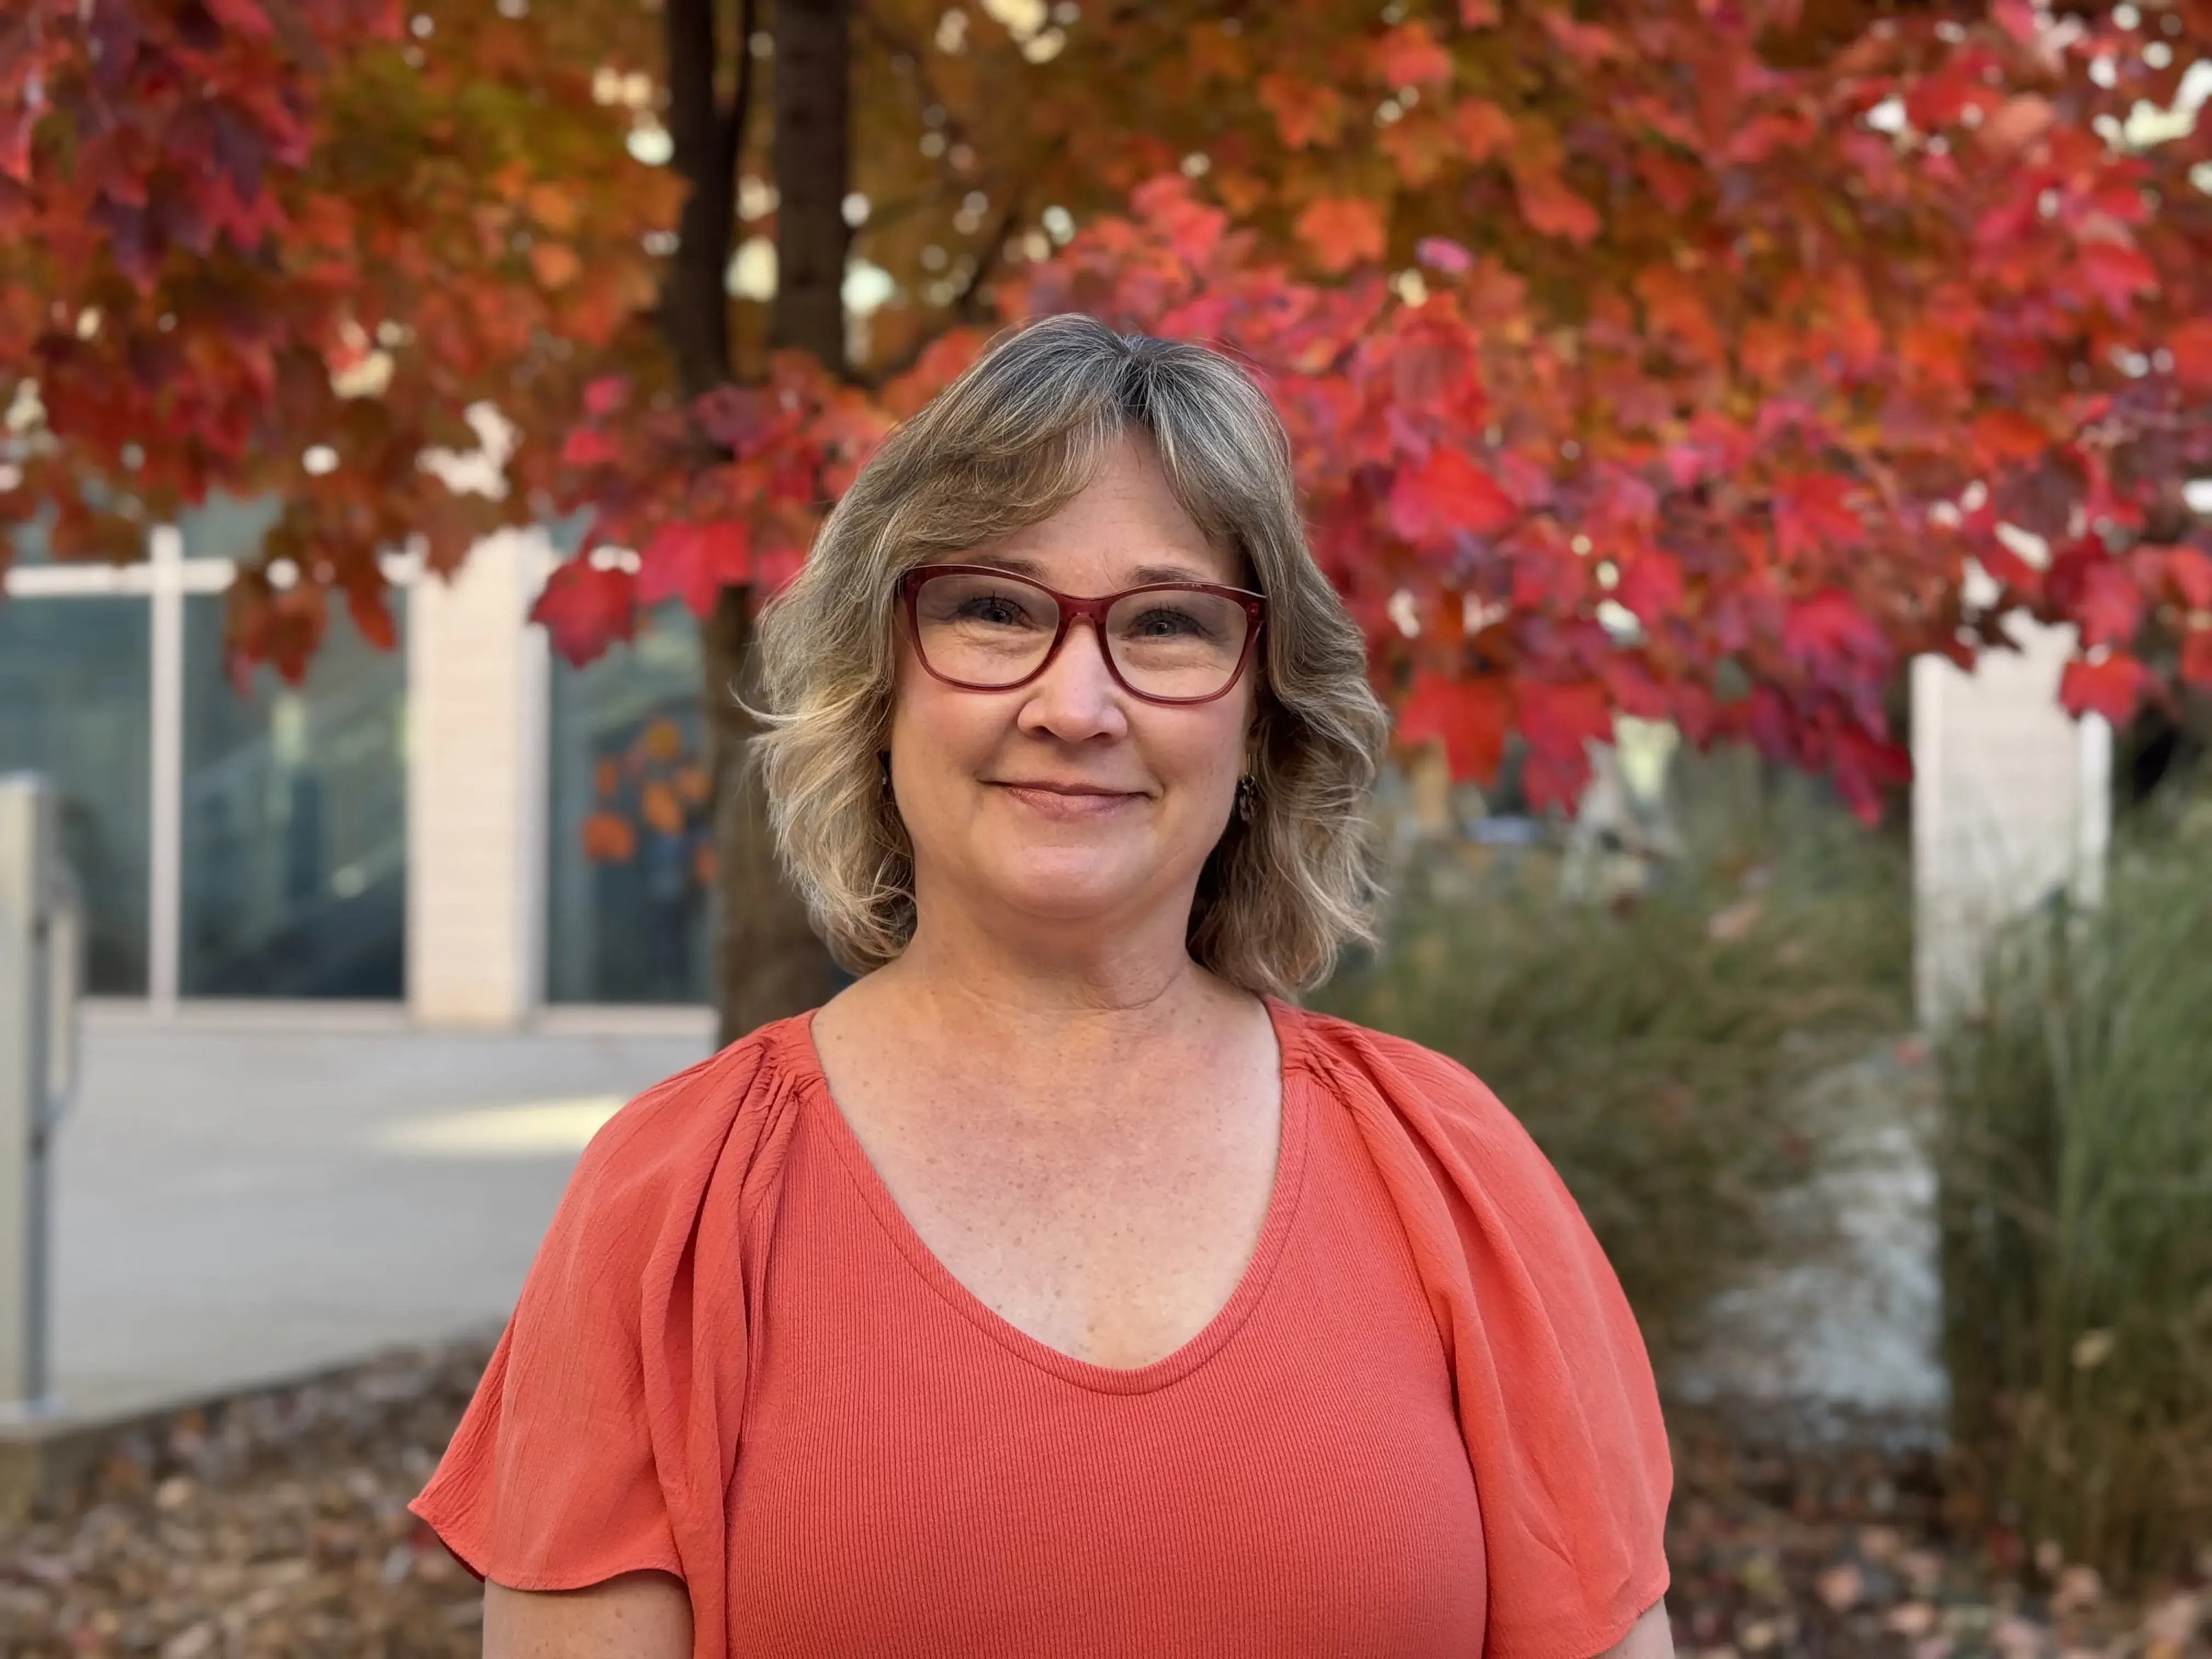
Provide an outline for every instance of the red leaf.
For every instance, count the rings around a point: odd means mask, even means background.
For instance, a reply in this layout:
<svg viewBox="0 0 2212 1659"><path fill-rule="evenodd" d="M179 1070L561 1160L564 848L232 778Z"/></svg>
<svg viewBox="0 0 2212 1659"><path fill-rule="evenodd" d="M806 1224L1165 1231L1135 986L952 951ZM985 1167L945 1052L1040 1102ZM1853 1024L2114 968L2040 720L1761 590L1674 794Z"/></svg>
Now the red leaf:
<svg viewBox="0 0 2212 1659"><path fill-rule="evenodd" d="M593 379L585 386L584 404L586 413L593 418L603 418L622 407L627 399L629 386L626 378L619 375L607 375Z"/></svg>
<svg viewBox="0 0 2212 1659"><path fill-rule="evenodd" d="M1341 272L1358 262L1381 260L1387 247L1382 211L1372 199L1364 197L1330 197L1316 199L1301 212L1293 228L1320 268L1331 272Z"/></svg>
<svg viewBox="0 0 2212 1659"><path fill-rule="evenodd" d="M636 580L636 603L649 607L672 597L680 597L696 617L705 617L714 611L721 587L742 584L750 576L750 532L744 523L726 518L702 521L673 521L658 527L640 552L640 567Z"/></svg>
<svg viewBox="0 0 2212 1659"><path fill-rule="evenodd" d="M2135 657L2123 651L2113 651L2099 663L2077 659L2066 664L2060 686L2061 704L2072 714L2100 714L2117 727L2128 724L2153 679L2149 671Z"/></svg>
<svg viewBox="0 0 2212 1659"><path fill-rule="evenodd" d="M1492 677L1460 680L1432 673L1417 674L1397 720L1397 736L1407 744L1441 740L1453 778L1487 784L1494 779L1502 758L1507 728L1509 694L1504 681Z"/></svg>
<svg viewBox="0 0 2212 1659"><path fill-rule="evenodd" d="M2159 285L2155 268L2141 252L2107 240L2084 244L2079 256L2081 271L2090 288L2116 316L2128 315L2136 294L2155 290Z"/></svg>
<svg viewBox="0 0 2212 1659"><path fill-rule="evenodd" d="M2212 626L2194 628L2184 636L2179 665L2180 676L2187 684L2212 691Z"/></svg>
<svg viewBox="0 0 2212 1659"><path fill-rule="evenodd" d="M357 632L364 641L379 650L390 651L396 646L397 639L393 619L380 593L350 590L347 593L348 611Z"/></svg>
<svg viewBox="0 0 2212 1659"><path fill-rule="evenodd" d="M631 639L635 630L634 584L629 574L618 569L602 568L580 557L555 568L531 611L531 619L546 626L554 647L571 664L580 666L602 653L612 642Z"/></svg>
<svg viewBox="0 0 2212 1659"><path fill-rule="evenodd" d="M1438 444L1424 463L1401 468L1393 484L1389 501L1389 523L1398 537L1420 546L1447 544L1461 531L1480 535L1492 534L1512 521L1518 509L1497 483L1456 447Z"/></svg>
<svg viewBox="0 0 2212 1659"><path fill-rule="evenodd" d="M1459 0L1459 16L1463 27L1472 29L1484 28L1495 26L1501 21L1498 0Z"/></svg>
<svg viewBox="0 0 2212 1659"><path fill-rule="evenodd" d="M1786 561L1819 553L1825 547L1856 547L1864 538L1864 526L1849 504L1850 484L1845 479L1832 475L1819 475L1792 479L1777 489L1773 506L1778 549Z"/></svg>
<svg viewBox="0 0 2212 1659"><path fill-rule="evenodd" d="M611 464L619 459L620 453L618 447L609 434L597 427L585 425L574 428L564 442L561 453L561 461L566 465L581 467Z"/></svg>
<svg viewBox="0 0 2212 1659"><path fill-rule="evenodd" d="M1594 680L1564 685L1530 679L1518 687L1517 725L1528 746L1522 781L1532 805L1541 810L1554 806L1571 809L1587 781L1591 769L1586 744L1613 740L1612 710L1603 685Z"/></svg>
<svg viewBox="0 0 2212 1659"><path fill-rule="evenodd" d="M2133 639L2140 625L2143 606L2142 595L2125 569L2111 561L2101 561L2081 570L2070 608L2081 628L2082 647L2090 649L2100 645L2125 645Z"/></svg>
<svg viewBox="0 0 2212 1659"><path fill-rule="evenodd" d="M1647 550L1628 564L1614 592L1614 598L1648 627L1656 625L1662 617L1679 612L1685 591L1680 565L1671 555L1655 550Z"/></svg>
<svg viewBox="0 0 2212 1659"><path fill-rule="evenodd" d="M2196 392L2212 392L2212 318L2200 317L2184 321L2172 329L2164 342L2173 357L2173 373L2183 386Z"/></svg>
<svg viewBox="0 0 2212 1659"><path fill-rule="evenodd" d="M1791 659L1827 683L1844 683L1860 677L1865 668L1885 663L1888 654L1887 642L1881 630L1843 591L1832 589L1791 605L1781 629L1783 647Z"/></svg>
<svg viewBox="0 0 2212 1659"><path fill-rule="evenodd" d="M268 38L273 33L269 18L256 0L206 0L206 9L221 25L231 33L257 40Z"/></svg>
<svg viewBox="0 0 2212 1659"><path fill-rule="evenodd" d="M2212 611L2212 556L2193 547L2176 547L2167 550L2163 562L2165 579L2186 608L2192 611Z"/></svg>

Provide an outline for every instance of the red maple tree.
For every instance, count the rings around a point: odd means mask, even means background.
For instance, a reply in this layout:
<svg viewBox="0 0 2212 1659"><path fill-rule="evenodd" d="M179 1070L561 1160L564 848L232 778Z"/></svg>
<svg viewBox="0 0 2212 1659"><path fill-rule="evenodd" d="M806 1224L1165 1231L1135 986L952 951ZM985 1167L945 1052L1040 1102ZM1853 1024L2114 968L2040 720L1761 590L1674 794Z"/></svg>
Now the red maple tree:
<svg viewBox="0 0 2212 1659"><path fill-rule="evenodd" d="M639 605L679 596L703 619L713 684L742 672L753 605L796 568L820 514L875 441L1007 321L1064 307L1225 345L1267 377L1294 436L1317 553L1364 625L1403 738L1441 740L1456 774L1486 779L1517 736L1533 799L1571 804L1616 710L1674 720L1697 742L1737 738L1821 773L1864 815L1906 769L1884 702L1907 653L1972 659L2021 614L2078 627L2065 702L2124 721L2144 699L2212 684L2212 543L2183 489L2212 459L2212 125L2170 119L2212 37L2212 4L1885 6L1853 0L1635 0L1620 6L1305 0L1168 8L866 0L720 18L708 0L665 0L656 42L624 6L398 9L373 1L261 0L35 0L29 23L0 24L0 94L38 86L0 141L0 375L36 380L46 421L9 512L52 501L65 551L113 550L117 514L158 514L216 483L285 495L268 551L295 580L244 572L233 608L235 648L296 666L330 591L375 614L379 548L419 532L444 568L490 523L582 507L592 527L538 606L561 650L580 660L631 631ZM769 887L757 812L734 796L741 716L712 703L726 851L725 1012L738 1026L811 998L803 930ZM481 398L518 429L504 501L439 495L416 459ZM731 254L755 234L776 245L774 298L731 297ZM614 147L622 124L666 134L672 170L635 165ZM890 297L855 322L840 295L856 252ZM343 395L363 341L392 362L380 396ZM300 445L328 432L345 466L310 476Z"/></svg>

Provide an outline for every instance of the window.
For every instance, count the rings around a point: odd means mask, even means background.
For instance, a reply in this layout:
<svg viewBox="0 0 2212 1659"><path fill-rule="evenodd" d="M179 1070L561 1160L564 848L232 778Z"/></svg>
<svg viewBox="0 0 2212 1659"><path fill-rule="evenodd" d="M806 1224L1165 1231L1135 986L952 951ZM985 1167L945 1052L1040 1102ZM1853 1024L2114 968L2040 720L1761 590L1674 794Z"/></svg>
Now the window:
<svg viewBox="0 0 2212 1659"><path fill-rule="evenodd" d="M365 643L338 610L301 685L289 686L269 668L258 669L242 694L222 674L223 600L214 595L185 599L185 702L179 988L185 996L397 998L403 993L405 908L404 655ZM390 595L395 619L404 630L404 593Z"/></svg>
<svg viewBox="0 0 2212 1659"><path fill-rule="evenodd" d="M702 746L700 647L696 626L679 605L655 611L634 641L578 670L556 660L551 682L546 988L555 1002L702 1003L710 999L709 826Z"/></svg>
<svg viewBox="0 0 2212 1659"><path fill-rule="evenodd" d="M80 883L87 911L87 988L100 994L143 995L148 989L148 921L150 832L149 790L150 633L148 602L141 597L39 597L0 599L0 771L35 770L49 775L59 790L64 851Z"/></svg>

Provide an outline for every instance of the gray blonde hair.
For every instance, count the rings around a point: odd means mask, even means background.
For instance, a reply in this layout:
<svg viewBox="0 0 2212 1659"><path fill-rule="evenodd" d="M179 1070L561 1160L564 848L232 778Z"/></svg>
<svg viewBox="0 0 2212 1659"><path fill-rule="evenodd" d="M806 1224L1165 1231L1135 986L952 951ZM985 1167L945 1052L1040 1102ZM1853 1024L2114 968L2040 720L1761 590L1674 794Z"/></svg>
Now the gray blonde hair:
<svg viewBox="0 0 2212 1659"><path fill-rule="evenodd" d="M1012 331L884 441L826 520L799 578L763 611L758 643L764 730L754 740L779 853L840 963L861 974L898 957L915 928L912 848L882 775L897 659L896 581L907 568L967 551L1050 515L1091 482L1121 433L1149 435L1177 501L1211 539L1241 556L1268 605L1251 748L1255 792L1249 822L1233 817L1203 870L1188 926L1190 954L1210 971L1252 991L1288 995L1321 981L1346 943L1371 939L1375 877L1364 803L1388 734L1387 717L1368 684L1361 635L1308 552L1285 428L1259 385L1229 358L1203 347L1116 332L1091 318L1063 314Z"/></svg>

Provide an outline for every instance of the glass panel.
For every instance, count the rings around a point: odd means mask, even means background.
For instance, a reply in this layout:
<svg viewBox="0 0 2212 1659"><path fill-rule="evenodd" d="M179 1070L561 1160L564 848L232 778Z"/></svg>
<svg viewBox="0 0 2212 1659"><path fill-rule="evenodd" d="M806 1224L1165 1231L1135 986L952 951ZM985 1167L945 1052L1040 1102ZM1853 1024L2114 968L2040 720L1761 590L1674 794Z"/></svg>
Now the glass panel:
<svg viewBox="0 0 2212 1659"><path fill-rule="evenodd" d="M338 607L302 686L292 687L263 668L242 696L226 680L222 665L222 600L198 595L186 600L185 782L179 989L183 995L397 998L403 994L404 891L404 648L381 653L361 640ZM392 593L392 612L404 636L405 594Z"/></svg>
<svg viewBox="0 0 2212 1659"><path fill-rule="evenodd" d="M266 497L243 501L219 494L211 494L203 506L179 513L177 522L185 558L224 558L245 563L257 562L262 539L282 511L282 502Z"/></svg>
<svg viewBox="0 0 2212 1659"><path fill-rule="evenodd" d="M128 597L40 598L0 602L0 772L33 769L49 774L59 786L64 850L82 888L88 911L88 986L96 994L143 995L146 993L149 818L150 643L148 600Z"/></svg>
<svg viewBox="0 0 2212 1659"><path fill-rule="evenodd" d="M701 767L701 662L697 626L679 604L654 611L632 645L617 647L580 671L556 659L552 670L547 994L551 1001L701 1003L710 999L710 905L701 866L709 841Z"/></svg>

